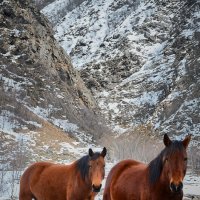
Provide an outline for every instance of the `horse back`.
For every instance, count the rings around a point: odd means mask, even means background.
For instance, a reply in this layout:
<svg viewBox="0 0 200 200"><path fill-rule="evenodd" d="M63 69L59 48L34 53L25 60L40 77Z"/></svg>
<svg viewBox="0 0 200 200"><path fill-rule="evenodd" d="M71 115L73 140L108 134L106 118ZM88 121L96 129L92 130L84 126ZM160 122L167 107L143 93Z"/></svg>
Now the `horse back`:
<svg viewBox="0 0 200 200"><path fill-rule="evenodd" d="M21 183L25 182L29 184L29 185L37 183L40 179L40 175L49 167L53 165L54 165L54 164L46 162L38 162L36 163L35 163L31 165L26 169L21 178Z"/></svg>
<svg viewBox="0 0 200 200"><path fill-rule="evenodd" d="M39 179L40 173L47 167L51 165L51 163L43 162L39 162L31 165L27 168L23 174L20 179L20 187L19 198L20 200L29 199L36 198L32 191L31 190L31 182L37 182Z"/></svg>
<svg viewBox="0 0 200 200"><path fill-rule="evenodd" d="M46 162L37 162L28 167L25 171L21 178L20 183L20 193L24 192L24 190L25 186L27 191L28 189L30 193L37 199L42 199L46 197L48 199L53 199L55 198L50 198L52 191L48 191L48 187L52 188L58 186L59 193L60 191L59 197L62 193L62 197L59 198L61 199L65 198L66 190L66 179L62 178L67 176L66 172L66 168L68 168L68 166L57 164L50 163ZM45 197L40 196L45 194Z"/></svg>

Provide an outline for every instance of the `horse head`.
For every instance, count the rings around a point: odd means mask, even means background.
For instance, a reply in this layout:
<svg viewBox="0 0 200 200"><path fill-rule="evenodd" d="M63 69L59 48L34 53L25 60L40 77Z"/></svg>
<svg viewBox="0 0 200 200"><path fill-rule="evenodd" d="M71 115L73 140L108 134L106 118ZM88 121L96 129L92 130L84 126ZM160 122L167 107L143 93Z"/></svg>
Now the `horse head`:
<svg viewBox="0 0 200 200"><path fill-rule="evenodd" d="M92 149L89 149L89 159L88 163L89 167L89 173L88 173L90 181L91 181L92 185L92 191L95 192L99 192L101 188L102 184L101 185L103 178L104 180L105 172L105 163L104 159L107 151L105 147L104 147L101 153L94 153Z"/></svg>
<svg viewBox="0 0 200 200"><path fill-rule="evenodd" d="M162 173L168 181L169 185L169 189L174 193L181 193L183 188L183 180L186 173L187 165L187 154L186 150L189 144L191 137L191 135L185 137L185 139L181 141L171 141L167 134L165 134L164 137L163 141L166 147L163 152L162 161L162 167L163 165Z"/></svg>

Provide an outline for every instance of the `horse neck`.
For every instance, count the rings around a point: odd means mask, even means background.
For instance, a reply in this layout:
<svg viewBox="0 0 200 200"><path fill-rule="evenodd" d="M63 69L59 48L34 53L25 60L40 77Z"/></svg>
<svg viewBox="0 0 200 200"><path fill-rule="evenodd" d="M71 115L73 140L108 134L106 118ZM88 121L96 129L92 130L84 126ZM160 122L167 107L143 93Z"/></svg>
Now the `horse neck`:
<svg viewBox="0 0 200 200"><path fill-rule="evenodd" d="M86 188L90 188L91 189L92 184L88 176L88 175L83 178L78 168L77 167L73 168L75 169L76 178L78 183L82 185L82 186ZM74 163L75 165L77 164L75 163Z"/></svg>
<svg viewBox="0 0 200 200"><path fill-rule="evenodd" d="M160 175L157 180L153 183L150 184L151 188L159 188L159 190L163 191L161 190L166 190L166 188L169 188L169 184L170 184L167 176L166 173L164 173L163 169ZM149 180L149 177L148 178Z"/></svg>
<svg viewBox="0 0 200 200"><path fill-rule="evenodd" d="M165 186L169 186L170 182L170 181L167 174L164 170L165 169L163 169L159 178L159 182L160 184Z"/></svg>

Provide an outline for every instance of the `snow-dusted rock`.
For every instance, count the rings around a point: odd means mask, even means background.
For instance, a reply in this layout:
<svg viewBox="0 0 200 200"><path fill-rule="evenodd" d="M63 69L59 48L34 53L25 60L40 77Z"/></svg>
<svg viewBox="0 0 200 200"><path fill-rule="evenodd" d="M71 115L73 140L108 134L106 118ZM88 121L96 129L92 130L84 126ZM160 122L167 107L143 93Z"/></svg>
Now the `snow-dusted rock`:
<svg viewBox="0 0 200 200"><path fill-rule="evenodd" d="M152 133L159 132L159 134L168 133L172 135L182 136L189 133L194 135L193 139L198 143L199 139L200 124L199 119L200 100L199 91L200 84L199 73L199 29L199 2L195 1L188 3L188 1L170 0L166 1L142 0L138 1L118 0L105 0L101 1L95 0L85 0L84 2L67 13L54 27L56 38L71 57L74 65L80 72L86 84L95 96L102 111L107 117L108 123L112 123L113 127L118 126L126 130L137 126L140 124L152 124ZM51 15L50 21L54 15L47 6L43 11L47 16ZM50 5L59 11L60 8L54 6L60 1L55 1Z"/></svg>

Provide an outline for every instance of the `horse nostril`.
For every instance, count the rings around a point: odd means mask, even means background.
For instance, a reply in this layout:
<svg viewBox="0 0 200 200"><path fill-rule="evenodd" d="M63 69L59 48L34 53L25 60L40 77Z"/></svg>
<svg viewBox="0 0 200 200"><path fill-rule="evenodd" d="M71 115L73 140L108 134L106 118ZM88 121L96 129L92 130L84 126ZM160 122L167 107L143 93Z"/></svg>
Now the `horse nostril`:
<svg viewBox="0 0 200 200"><path fill-rule="evenodd" d="M177 191L181 191L183 188L183 183L181 181L177 187Z"/></svg>
<svg viewBox="0 0 200 200"><path fill-rule="evenodd" d="M181 192L183 188L183 184L181 181L180 183L176 185L177 184L172 183L170 184L170 188L172 192Z"/></svg>
<svg viewBox="0 0 200 200"><path fill-rule="evenodd" d="M174 183L171 183L170 186L170 188L172 192L176 191L176 188Z"/></svg>
<svg viewBox="0 0 200 200"><path fill-rule="evenodd" d="M99 192L102 186L102 184L98 185L100 186L95 186L94 183L92 186L93 192Z"/></svg>

